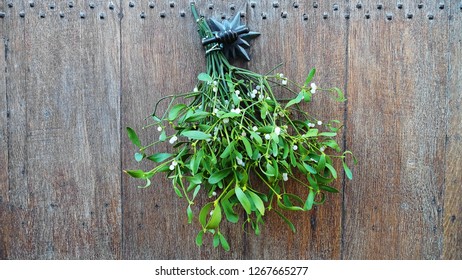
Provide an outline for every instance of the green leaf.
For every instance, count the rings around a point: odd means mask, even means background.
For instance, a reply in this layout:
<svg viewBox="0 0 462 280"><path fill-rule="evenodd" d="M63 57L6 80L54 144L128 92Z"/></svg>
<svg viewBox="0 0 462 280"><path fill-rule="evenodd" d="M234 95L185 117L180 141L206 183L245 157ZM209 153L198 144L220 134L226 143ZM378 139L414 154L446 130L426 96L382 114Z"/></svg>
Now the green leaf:
<svg viewBox="0 0 462 280"><path fill-rule="evenodd" d="M228 168L221 170L214 173L209 177L208 182L212 185L216 184L222 180L223 179L227 177L231 172L231 168Z"/></svg>
<svg viewBox="0 0 462 280"><path fill-rule="evenodd" d="M343 167L346 175L349 180L353 180L351 179L353 178L352 173L350 169L344 161L343 163Z"/></svg>
<svg viewBox="0 0 462 280"><path fill-rule="evenodd" d="M139 139L136 133L132 128L128 127L126 127L127 133L129 138L133 144L139 147L141 147L141 144Z"/></svg>
<svg viewBox="0 0 462 280"><path fill-rule="evenodd" d="M262 215L264 215L265 209L264 203L263 202L260 197L256 194L250 191L247 191L254 204L257 209L261 214Z"/></svg>
<svg viewBox="0 0 462 280"><path fill-rule="evenodd" d="M246 137L244 137L241 139L245 147L245 149L250 159L251 157L252 159L253 151L251 145L249 141Z"/></svg>
<svg viewBox="0 0 462 280"><path fill-rule="evenodd" d="M207 217L209 214L214 203L212 202L208 202L210 203L205 204L202 208L199 213L199 221L203 228L205 229L207 224Z"/></svg>
<svg viewBox="0 0 462 280"><path fill-rule="evenodd" d="M312 93L310 91L302 90L304 96L304 100L305 102L309 102L311 101Z"/></svg>
<svg viewBox="0 0 462 280"><path fill-rule="evenodd" d="M334 137L338 134L334 132L322 132L317 135L321 136L330 137Z"/></svg>
<svg viewBox="0 0 462 280"><path fill-rule="evenodd" d="M317 172L315 168L314 168L310 165L304 162L303 161L303 166L306 170L312 174L317 174Z"/></svg>
<svg viewBox="0 0 462 280"><path fill-rule="evenodd" d="M326 155L323 153L322 153L318 162L317 168L318 172L323 171L325 167L326 163Z"/></svg>
<svg viewBox="0 0 462 280"><path fill-rule="evenodd" d="M294 234L296 231L295 227L292 223L289 219L288 219L281 213L275 209L273 210L277 213L276 214L280 216L289 227L292 231Z"/></svg>
<svg viewBox="0 0 462 280"><path fill-rule="evenodd" d="M125 170L124 172L131 176L131 177L136 178L144 178L145 176L145 172L142 170Z"/></svg>
<svg viewBox="0 0 462 280"><path fill-rule="evenodd" d="M318 129L309 129L305 135L305 137L316 137L318 134Z"/></svg>
<svg viewBox="0 0 462 280"><path fill-rule="evenodd" d="M183 198L183 196L181 192L178 188L179 187L174 186L174 190L178 197Z"/></svg>
<svg viewBox="0 0 462 280"><path fill-rule="evenodd" d="M296 98L293 99L289 101L286 105L284 109L285 109L295 104L297 104L301 102L304 98L304 93L301 91Z"/></svg>
<svg viewBox="0 0 462 280"><path fill-rule="evenodd" d="M266 103L264 102L261 104L263 105L260 110L260 115L261 119L265 119L267 115L268 111L268 107ZM265 132L268 133L270 132Z"/></svg>
<svg viewBox="0 0 462 280"><path fill-rule="evenodd" d="M196 237L196 243L198 246L202 246L203 242L203 239L204 231L201 230Z"/></svg>
<svg viewBox="0 0 462 280"><path fill-rule="evenodd" d="M159 141L164 142L167 138L167 136L165 130L163 130L160 135L159 137Z"/></svg>
<svg viewBox="0 0 462 280"><path fill-rule="evenodd" d="M236 186L235 188L235 192L236 196L244 209L250 216L251 213L251 204L248 198L245 194L240 187Z"/></svg>
<svg viewBox="0 0 462 280"><path fill-rule="evenodd" d="M225 251L229 251L230 249L230 247L227 241L224 236L220 233L219 232L220 242L222 246Z"/></svg>
<svg viewBox="0 0 462 280"><path fill-rule="evenodd" d="M234 112L229 112L227 113L226 113L220 116L220 119L228 118L232 118L241 116L241 115Z"/></svg>
<svg viewBox="0 0 462 280"><path fill-rule="evenodd" d="M210 114L210 113L202 111L197 111L183 120L186 122L195 122L205 118L209 116Z"/></svg>
<svg viewBox="0 0 462 280"><path fill-rule="evenodd" d="M189 131L185 131L181 132L181 135L187 137L191 139L198 140L204 140L212 138L210 134L207 134L201 131L193 130L187 130Z"/></svg>
<svg viewBox="0 0 462 280"><path fill-rule="evenodd" d="M258 128L258 130L257 131L261 133L270 133L274 131L274 126L265 126Z"/></svg>
<svg viewBox="0 0 462 280"><path fill-rule="evenodd" d="M291 149L290 148L289 153L291 164L294 168L297 164L297 163L294 153L293 149Z"/></svg>
<svg viewBox="0 0 462 280"><path fill-rule="evenodd" d="M308 175L307 178L310 185L314 190L319 190L319 186L317 181L310 175ZM317 175L314 176L317 178L319 178L319 176Z"/></svg>
<svg viewBox="0 0 462 280"><path fill-rule="evenodd" d="M252 131L250 131L250 134L253 139L254 139L257 144L257 145L261 146L263 142L262 143L262 139L259 135Z"/></svg>
<svg viewBox="0 0 462 280"><path fill-rule="evenodd" d="M194 200L201 188L201 185L197 185L194 190L192 199Z"/></svg>
<svg viewBox="0 0 462 280"><path fill-rule="evenodd" d="M227 144L227 146L223 152L220 156L220 158L224 159L229 157L229 156L234 149L235 143L236 143L234 139L228 146Z"/></svg>
<svg viewBox="0 0 462 280"><path fill-rule="evenodd" d="M173 106L171 110L169 112L168 116L168 120L172 121L176 119L178 116L181 110L182 110L188 107L184 104L178 104L174 106Z"/></svg>
<svg viewBox="0 0 462 280"><path fill-rule="evenodd" d="M311 188L309 193L303 209L308 211L312 209L314 203L315 193Z"/></svg>
<svg viewBox="0 0 462 280"><path fill-rule="evenodd" d="M304 87L308 87L316 72L316 69L314 68L312 68L309 73L305 81L304 86Z"/></svg>
<svg viewBox="0 0 462 280"><path fill-rule="evenodd" d="M188 205L187 210L188 223L191 224L193 219L193 213L191 207L191 205Z"/></svg>
<svg viewBox="0 0 462 280"><path fill-rule="evenodd" d="M202 160L203 154L204 153L202 149L201 149L193 156L190 163L191 165L191 169L194 175L195 174L198 172L199 168L200 165Z"/></svg>
<svg viewBox="0 0 462 280"><path fill-rule="evenodd" d="M220 236L217 234L216 233L213 237L213 246L214 248L218 247L219 244L220 246Z"/></svg>
<svg viewBox="0 0 462 280"><path fill-rule="evenodd" d="M284 210L299 211L303 211L304 209L298 206L287 205L280 201L282 200L278 199L277 202L277 203L279 207L280 208Z"/></svg>
<svg viewBox="0 0 462 280"><path fill-rule="evenodd" d="M283 150L283 154L282 158L285 159L286 159L289 153L289 147L288 143L284 138L282 141Z"/></svg>
<svg viewBox="0 0 462 280"><path fill-rule="evenodd" d="M144 155L140 153L135 153L135 154L134 156L136 161L139 162L144 158Z"/></svg>
<svg viewBox="0 0 462 280"><path fill-rule="evenodd" d="M218 203L213 210L212 216L206 225L206 228L209 229L214 229L218 227L220 223L222 218L221 209Z"/></svg>
<svg viewBox="0 0 462 280"><path fill-rule="evenodd" d="M339 191L335 188L329 186L321 185L319 188L322 190L333 193L339 193Z"/></svg>
<svg viewBox="0 0 462 280"><path fill-rule="evenodd" d="M340 102L342 102L346 101L346 100L343 93L340 88L334 87L336 88L332 88L337 92L337 96L336 100Z"/></svg>
<svg viewBox="0 0 462 280"><path fill-rule="evenodd" d="M337 179L337 173L334 167L328 163L327 162L325 166L329 169L329 170L331 173L333 178Z"/></svg>
<svg viewBox="0 0 462 280"><path fill-rule="evenodd" d="M197 174L193 176L189 176L185 177L189 182L193 184L198 185L202 183L202 173L198 173L200 174Z"/></svg>
<svg viewBox="0 0 462 280"><path fill-rule="evenodd" d="M226 197L220 200L221 203L223 208L223 210L228 221L233 223L237 223L238 219L239 221L239 216L234 212L233 208L233 204L231 204L228 198L227 199L228 195L226 195ZM232 194L234 194L234 190L231 190Z"/></svg>
<svg viewBox="0 0 462 280"><path fill-rule="evenodd" d="M341 150L341 149L337 143L336 141L331 139L331 140L324 141L322 144L331 148L338 152L342 151Z"/></svg>
<svg viewBox="0 0 462 280"><path fill-rule="evenodd" d="M200 73L197 78L198 78L198 80L206 82L213 82L212 76L211 78L208 74L204 73Z"/></svg>
<svg viewBox="0 0 462 280"><path fill-rule="evenodd" d="M154 162L159 163L164 161L169 158L173 156L173 154L167 153L156 153L146 158Z"/></svg>
<svg viewBox="0 0 462 280"><path fill-rule="evenodd" d="M274 177L276 175L276 171L275 169L270 162L267 162L266 167L266 172L263 172L269 177Z"/></svg>

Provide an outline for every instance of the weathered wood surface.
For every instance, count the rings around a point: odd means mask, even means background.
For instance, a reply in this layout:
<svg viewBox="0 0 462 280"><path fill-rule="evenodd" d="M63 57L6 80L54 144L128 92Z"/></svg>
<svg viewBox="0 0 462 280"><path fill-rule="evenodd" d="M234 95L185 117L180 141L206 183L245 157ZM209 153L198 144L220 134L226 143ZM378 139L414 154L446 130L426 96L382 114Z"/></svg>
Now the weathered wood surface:
<svg viewBox="0 0 462 280"><path fill-rule="evenodd" d="M462 259L462 253L462 160L462 75L462 22L461 18L462 6L455 5L451 7L450 14L452 18L449 23L449 69L447 91L448 106L446 114L447 120L445 163L446 168L445 172L444 213L444 219L443 259Z"/></svg>
<svg viewBox="0 0 462 280"><path fill-rule="evenodd" d="M337 1L319 1L319 7L314 9L309 1L300 1L297 6L293 5L294 1L278 1L279 6L274 8L273 1L261 1L253 8L249 7L247 19L252 28L262 33L262 37L254 41L252 48L253 59L249 64L250 69L259 72L267 72L278 64L283 63L282 67L276 70L302 84L311 68L316 68L317 74L314 80L320 87L342 86L345 81L345 70L346 22L341 11L332 11L333 4ZM246 257L253 259L265 258L312 259L340 259L341 239L342 194L328 195L326 204L315 208L309 213L285 213L294 223L298 233L293 234L284 222L274 213L269 212L266 217L267 221L259 237L249 233L246 238L248 248ZM312 103L303 108L324 122L334 119L343 120L344 104L333 101L328 95L320 93L314 95ZM324 11L329 11L330 20L322 20ZM301 189L294 183L287 187L293 189ZM341 179L334 186L341 190ZM303 14L308 15L308 20L303 20ZM342 134L338 140L342 144ZM285 19L283 13L288 13ZM262 12L266 18L262 19Z"/></svg>
<svg viewBox="0 0 462 280"><path fill-rule="evenodd" d="M269 213L261 236L246 233L238 226L232 225L224 229L232 248L230 252L212 248L207 239L200 249L193 243L198 226L186 224L186 203L176 197L168 179L158 175L149 189L136 189L139 182L121 174L121 170L149 166L136 163L133 158L134 148L125 135L125 126L132 126L138 131L160 96L191 90L198 74L204 70L204 56L186 0L164 1L75 1L71 9L67 1L57 1L55 6L45 1L10 1L0 1L1 25L0 64L0 259L342 259L462 259L462 199L461 124L462 60L461 45L462 11L457 1L423 1L421 6L415 1L401 1L401 8L393 1L343 1L305 1L195 1L205 16L228 17L244 11L243 21L263 34L251 44L251 63L242 65L259 72L265 72L283 61L284 65L278 71L301 82L312 66L317 68L316 83L321 86L339 86L345 89L348 102L339 104L322 95L315 96L314 102L305 108L321 119L336 118L346 122L339 140L359 158L359 164L353 168L355 180L337 182L342 194L329 196L326 204L304 215L292 214L298 232L294 235L277 216ZM141 139L146 142L159 136L154 128L140 132Z"/></svg>
<svg viewBox="0 0 462 280"><path fill-rule="evenodd" d="M2 36L8 39L6 57L6 94L8 110L7 134L8 152L8 180L1 182L2 203L1 239L4 249L2 257L13 259L102 259L121 258L120 140L119 135L120 119L119 98L120 86L119 27L117 14L108 15L112 20L101 21L96 15L96 11L88 11L88 18L82 20L74 10L87 10L85 2L76 2L72 9L65 7L67 2L59 2L52 10L47 2L36 1L32 9L27 1L15 2L13 7L7 9L4 1L2 9L9 14L3 21ZM17 16L22 10L27 14L24 18ZM58 12L64 12L64 18L59 17ZM43 12L44 18L39 16L39 10ZM94 2L100 6L104 2Z"/></svg>
<svg viewBox="0 0 462 280"><path fill-rule="evenodd" d="M4 201L6 198L7 190L4 186L8 185L8 136L7 132L8 120L7 114L8 114L6 90L6 59L5 55L8 47L8 41L6 36L0 38L3 41L0 41L0 259L5 259L6 257L7 243L4 237L6 233L2 226L4 222L9 218L6 214L5 204ZM0 29L4 32L6 24L0 20Z"/></svg>
<svg viewBox="0 0 462 280"><path fill-rule="evenodd" d="M375 13L366 22L360 13L353 13L349 29L348 80L347 146L353 150L361 162L354 171L362 178L347 184L345 198L344 258L414 259L437 259L441 257L443 244L442 222L445 164L445 152L448 52L448 9L439 10L437 6L430 8L436 18L430 20L419 14L428 12L418 11L411 22L403 13L396 13L393 6L385 6L382 13ZM366 11L374 9L373 1L364 3ZM382 19L388 13L393 13L392 21ZM402 1L406 6L413 10L412 1Z"/></svg>

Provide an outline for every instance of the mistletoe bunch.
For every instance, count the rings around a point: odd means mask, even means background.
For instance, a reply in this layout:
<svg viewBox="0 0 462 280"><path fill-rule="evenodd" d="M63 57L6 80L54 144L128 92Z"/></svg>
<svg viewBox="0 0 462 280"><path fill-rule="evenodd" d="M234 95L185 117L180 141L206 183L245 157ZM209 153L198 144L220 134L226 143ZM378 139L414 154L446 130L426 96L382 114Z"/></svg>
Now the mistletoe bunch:
<svg viewBox="0 0 462 280"><path fill-rule="evenodd" d="M196 243L201 246L204 234L209 233L213 235L213 245L229 250L229 245L219 228L225 219L232 223L239 222L238 210L242 208L246 216L244 223L249 223L256 234L260 233L264 215L272 210L283 219L295 233L295 228L289 219L284 216L283 211L308 211L316 204L324 204L326 192L339 192L330 184L339 177L333 163L334 158L340 158L347 178L352 179L352 174L345 160L350 151L343 152L334 138L341 127L338 120L324 122L314 118L300 108L300 102L310 102L313 95L321 91L332 92L337 100L344 101L344 96L339 88L322 89L312 82L316 69L311 70L303 84L299 85L278 73L260 74L231 65L222 51L225 47L220 43L214 43L206 46L207 60L207 72L198 74L198 82L193 91L173 96L166 111L160 116L157 111L157 104L151 117L153 121L149 126L158 128L159 141L143 146L134 130L127 127L128 136L139 149L135 156L136 161L146 159L156 164L152 170L127 170L128 175L146 180L145 188L149 186L154 175L163 172L171 179L175 194L187 201L186 211L189 224L194 220L199 192L206 192L209 202L199 207L198 218L201 228L196 238ZM199 17L193 3L192 10L198 26L199 33L204 40L216 37L217 33L203 17ZM173 146L173 153L160 152L148 153L156 144L167 141ZM280 89L293 93L293 98L286 100L278 100L274 93ZM296 181L299 189L296 194L285 188L288 180ZM174 102L179 98L190 100L188 104ZM219 27L233 26L228 21ZM242 53L243 49L239 44L234 45ZM212 27L217 26L217 22L211 22ZM248 57L244 50L244 57Z"/></svg>

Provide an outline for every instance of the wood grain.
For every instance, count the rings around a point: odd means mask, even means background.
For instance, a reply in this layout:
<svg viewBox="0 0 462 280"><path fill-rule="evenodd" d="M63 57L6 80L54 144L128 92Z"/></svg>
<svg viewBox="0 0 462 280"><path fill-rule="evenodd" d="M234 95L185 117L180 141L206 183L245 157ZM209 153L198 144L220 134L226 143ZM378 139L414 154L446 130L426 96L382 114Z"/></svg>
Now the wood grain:
<svg viewBox="0 0 462 280"><path fill-rule="evenodd" d="M20 216L16 215L18 208L23 208L24 202L27 198L26 194L15 196L17 187L26 185L28 181L24 178L26 161L25 140L26 114L25 101L26 95L24 90L25 86L24 76L26 67L21 52L24 48L24 33L25 25L24 21L13 20L11 15L17 12L17 7L6 10L6 2L2 8L8 16L3 19L4 28L3 44L4 42L4 58L6 62L5 77L6 88L5 97L9 118L7 118L6 134L8 155L7 160L7 179L0 184L3 198L2 207L2 214L1 239L3 246L2 258L16 258L15 253L16 249L20 255L22 250L14 248L13 241L21 238L15 238L20 230L21 222L16 222Z"/></svg>
<svg viewBox="0 0 462 280"><path fill-rule="evenodd" d="M43 2L36 2L34 9L25 5L29 2L16 3L9 11L14 15L24 10L28 13L25 18L12 16L7 19L12 31L8 33L9 46L7 86L7 95L10 112L8 136L9 164L8 213L1 218L6 229L7 258L20 259L102 259L120 258L120 201L119 80L119 45L118 18L116 14L103 22L93 10L84 21L63 2L51 9ZM76 3L75 10L86 10L86 3ZM95 1L99 8L106 9L102 1ZM46 17L40 17L38 11L44 11ZM63 19L57 14L61 11L66 14Z"/></svg>
<svg viewBox="0 0 462 280"><path fill-rule="evenodd" d="M7 93L6 89L7 83L7 66L6 61L8 53L8 45L9 43L6 36L4 37L0 37L0 108L0 225L6 220L7 204L8 184L9 186L8 173L8 114ZM2 226L0 226L0 260L7 259L7 243L5 237L7 233L6 229ZM4 30L7 30L7 23L1 19L0 24L0 30L2 30L2 36ZM0 11L3 11L4 7L4 3L0 3Z"/></svg>
<svg viewBox="0 0 462 280"><path fill-rule="evenodd" d="M272 1L259 1L255 7L248 7L248 21L252 28L262 33L252 46L251 52L254 58L249 64L250 68L256 72L265 73L280 63L284 65L277 71L298 82L303 83L311 68L316 68L317 72L314 81L321 89L336 86L343 88L345 81L345 69L346 23L340 11L332 11L333 4L337 1L319 1L318 8L313 8L312 3L308 1L301 1L294 7L294 1L277 1L279 5L275 7ZM294 224L297 230L295 234L288 227L274 212L269 212L266 216L266 221L260 237L249 233L246 239L248 249L245 257L252 259L340 259L342 203L342 194L329 195L325 204L315 207L313 211L292 213L288 211L282 211ZM327 94L320 91L314 95L312 104L306 104L303 108L313 116L326 123L332 119L343 120L344 104L333 101ZM287 187L306 195L294 181ZM277 97L289 97L288 92L277 92ZM342 190L341 179L334 185L337 189ZM324 12L328 12L330 18L323 19ZM337 140L342 145L342 131ZM303 19L304 15L308 15L308 20Z"/></svg>
<svg viewBox="0 0 462 280"><path fill-rule="evenodd" d="M195 79L205 62L196 35L196 30L186 1L176 1L176 6L172 9L165 0L163 3L156 3L155 9L149 9L147 5L138 4L134 7L123 6L124 16L122 22L122 111L122 127L130 126L137 131L143 145L158 140L159 134L155 128L142 130L143 120L153 112L155 102L165 95L189 91L195 86ZM202 251L195 245L195 235L199 229L187 224L186 212L187 204L176 196L171 185L171 181L160 175L153 178L151 187L146 189L135 188L142 182L123 176L123 257L129 259L164 259L201 258ZM135 163L133 155L137 151L124 132L122 139L123 145L122 161L124 169L149 169L153 166ZM169 147L163 144L148 152L168 151ZM179 9L186 9L185 18L180 17ZM159 105L159 110L164 111L168 101ZM141 11L145 13L145 20L140 17ZM159 14L164 12L164 18Z"/></svg>
<svg viewBox="0 0 462 280"><path fill-rule="evenodd" d="M462 152L462 112L461 108L462 104L462 71L460 65L462 65L462 35L460 31L462 28L462 17L460 9L457 5L452 5L450 11L452 16L449 25L450 38L448 83L447 87L448 101L447 119L445 177L444 208L444 228L443 259L462 259L462 219L461 215L462 211L462 160L460 156Z"/></svg>
<svg viewBox="0 0 462 280"><path fill-rule="evenodd" d="M446 1L442 9L437 1L400 1L401 9L395 1L291 1L287 0L271 1L196 1L199 10L207 17L228 18L241 11L248 27L263 34L252 42L250 63L236 63L262 74L280 63L284 63L277 71L302 83L312 66L317 68L316 83L321 87L339 86L345 90L348 101L341 105L320 92L305 109L324 122L330 117L345 121L345 127L338 140L358 157L359 164L353 168L354 180L336 182L342 194L329 196L325 204L308 213L286 213L295 223L298 232L294 235L275 213L268 212L261 236L255 236L250 229L231 224L222 229L230 242L231 252L212 248L210 239L204 240L204 247L196 247L194 238L200 226L187 223L185 201L176 197L169 180L161 175L154 178L151 188L137 189L140 182L121 174L123 169L150 168L146 163L139 164L132 158L136 150L125 134L126 125L135 128L144 144L159 138L156 128L141 130L145 117L149 116L156 101L166 95L188 91L195 86L197 74L205 69L204 55L189 8L189 0L159 1L150 9L148 0L112 1L113 9L109 9L109 1L75 1L72 8L64 1L47 2L36 0L33 8L24 0L9 5L7 0L0 2L0 66L0 259L441 259L462 259L462 173L461 148L462 14L457 1ZM170 150L169 145L160 145L157 150Z"/></svg>
<svg viewBox="0 0 462 280"><path fill-rule="evenodd" d="M446 56L448 48L447 10L439 10L435 5L432 9L435 19L429 20L409 1L401 1L417 15L411 20L393 6L385 6L382 13L372 13L370 20L363 20L364 12L357 10L352 12L349 30L348 74L348 99L347 146L355 152L360 164L353 170L358 179L347 184L345 198L344 259L439 259L442 251L442 216L444 180L444 166L446 91L448 61ZM364 11L374 9L375 1L363 1ZM393 14L391 21L386 18L386 14Z"/></svg>

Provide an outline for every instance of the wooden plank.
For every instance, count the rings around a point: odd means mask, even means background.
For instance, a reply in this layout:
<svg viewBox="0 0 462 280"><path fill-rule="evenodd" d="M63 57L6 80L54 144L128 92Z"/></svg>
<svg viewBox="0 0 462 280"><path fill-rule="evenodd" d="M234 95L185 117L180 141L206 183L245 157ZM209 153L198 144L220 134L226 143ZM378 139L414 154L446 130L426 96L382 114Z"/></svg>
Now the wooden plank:
<svg viewBox="0 0 462 280"><path fill-rule="evenodd" d="M142 126L148 122L142 121L151 114L155 103L163 96L191 90L196 81L197 74L201 72L205 64L203 51L200 47L195 25L190 12L188 1L175 2L173 9L168 3L157 3L151 8L145 2L134 2L131 6L126 1L122 3L124 12L122 23L122 92L122 127L130 126L137 131L143 145L156 140L160 134L154 129L142 130ZM197 225L188 225L186 219L186 205L183 200L177 198L171 186L171 182L159 174L152 181L152 187L145 189L136 189L140 182L127 176L123 176L123 218L124 222L123 233L123 259L159 259L200 258L205 255L215 259L219 254L217 249L211 253L196 247L194 238L198 230ZM124 169L148 169L153 167L146 163L136 164L132 155L137 151L124 133L122 138L123 146L122 160ZM169 150L168 145L162 143L154 151ZM159 105L159 111L164 110L167 102ZM180 11L184 11L184 17L180 17Z"/></svg>
<svg viewBox="0 0 462 280"><path fill-rule="evenodd" d="M461 68L462 62L462 35L460 31L462 28L462 17L461 8L456 4L451 4L451 13L452 17L449 22L450 34L449 68L448 79L448 113L446 157L445 172L444 215L444 232L443 259L462 259L462 188L462 160L460 156L462 153L462 112L461 108L462 104L462 99L461 95L462 89L462 72Z"/></svg>
<svg viewBox="0 0 462 280"><path fill-rule="evenodd" d="M6 32L8 24L4 18L0 18L1 41L0 42L0 223L5 220L4 216L7 211L7 202L8 184L9 186L8 177L8 116L7 97L6 84L7 54L9 41L7 40L7 36L4 36ZM4 227L0 225L0 259L7 259L6 242ZM0 12L4 12L6 4L3 1L0 5Z"/></svg>
<svg viewBox="0 0 462 280"><path fill-rule="evenodd" d="M356 154L360 163L354 170L357 179L347 185L345 195L345 224L343 242L343 259L439 259L442 252L442 208L443 204L445 127L446 85L448 63L446 55L448 48L448 9L440 9L433 1L425 1L422 9L410 1L401 1L406 9L399 9L395 6L384 6L381 10L377 10L375 1L362 1L363 9L352 9L351 21L349 29L348 76L348 99L347 144ZM406 11L414 13L412 19L406 18ZM365 18L366 10L370 10L370 19ZM427 17L430 12L435 17L431 20Z"/></svg>
<svg viewBox="0 0 462 280"><path fill-rule="evenodd" d="M205 61L196 26L191 14L188 1L175 1L174 7L170 7L168 1L156 2L154 8L150 8L147 2L134 2L134 6L130 7L128 1L123 1L124 16L122 22L122 127L130 126L138 132L142 143L147 144L159 138L159 132L154 128L143 130L141 128L146 122L142 121L152 113L155 103L163 96L190 91L196 83L198 73L203 72L205 67ZM169 181L162 173L152 179L152 187L145 189L136 189L141 182L126 176L122 177L123 193L123 259L195 259L200 258L219 259L222 252L218 249L212 249L208 239L203 242L208 245L200 248L195 245L195 237L200 228L196 220L193 225L188 225L186 213L187 203L177 197ZM137 151L124 132L122 139L123 146L122 160L124 169L151 169L152 165L136 163L132 155ZM170 150L167 143L158 146L149 152ZM164 111L169 101L159 104L159 111ZM194 208L196 217L200 209ZM205 6L199 0L198 7ZM179 14L184 10L184 18ZM144 18L140 17L144 12Z"/></svg>
<svg viewBox="0 0 462 280"><path fill-rule="evenodd" d="M231 225L224 230L233 249L228 254L219 249L212 249L208 243L202 248L195 248L194 237L198 229L186 224L185 211L186 205L176 198L168 180L157 178L151 189L141 190L134 188L139 182L124 177L124 258L272 258L340 258L340 248L341 196L331 197L332 201L301 219L296 215L292 215L300 231L299 235L292 235L284 223L273 213L268 216L269 220L261 237L245 233L239 226ZM176 1L174 9L160 3L153 9L124 7L124 18L122 22L122 39L123 91L127 97L123 97L123 126L133 126L141 132L140 121L150 114L154 102L162 96L177 92L187 91L194 85L196 76L204 68L203 51L196 41L195 26L191 22L188 1ZM340 85L344 82L344 63L345 37L334 34L343 30L344 24L330 23L329 27L323 27L313 19L310 23L302 21L303 10L295 8L287 1L279 1L281 6L276 9L269 4L259 2L254 10L247 5L245 19L252 29L260 31L263 35L254 41L251 53L254 57L249 65L254 71L265 72L287 58L287 64L283 69L288 76L300 81L304 80L311 66L319 66L319 84ZM228 17L239 11L245 10L244 2L236 2L234 12L227 3L214 3L211 10L204 1L197 1L198 8L207 16L212 15L219 18L223 15ZM320 108L319 104L329 104L325 108L312 111L321 117L330 116L342 119L343 107L322 97L312 106ZM123 158L124 168L133 168L133 153L136 151L125 136ZM315 53L316 44L339 46L333 54L305 56L305 53ZM335 33L311 41L311 26L319 32L335 27ZM159 136L156 132L142 132L142 142L148 143ZM281 21L280 15L281 9L291 9L286 22ZM285 35L297 42L297 46L290 46L290 39L284 44ZM181 20L178 11L185 10L187 16ZM261 11L267 12L267 20L262 20ZM145 19L140 19L141 11L145 11ZM306 39L308 46L298 46ZM296 35L291 34L293 28L299 31ZM282 28L274 31L274 23ZM165 18L160 17L161 11L165 11ZM325 11L333 2L323 6ZM302 56L302 60L298 61L294 58ZM316 12L317 17L321 17L321 12ZM301 246L296 239L302 239ZM274 231L282 227L283 231ZM290 24L297 24L296 29Z"/></svg>
<svg viewBox="0 0 462 280"><path fill-rule="evenodd" d="M3 199L1 219L2 223L1 231L2 253L2 258L14 258L13 254L15 253L11 245L16 236L21 224L16 222L12 214L18 208L23 207L25 201L19 197L14 202L14 186L27 184L27 180L24 176L25 170L25 107L24 103L25 95L24 89L25 80L18 78L24 76L26 62L22 59L19 48L23 47L24 43L24 33L25 23L16 19L13 15L17 14L20 5L16 5L12 8L7 7L6 3L4 3L3 11L7 14L3 20L5 29L3 29L4 58L6 62L5 78L6 88L5 94L6 104L9 116L7 119L6 127L8 159L7 172L8 179L0 185Z"/></svg>
<svg viewBox="0 0 462 280"><path fill-rule="evenodd" d="M317 73L313 81L321 87L326 88L336 86L343 88L345 81L346 22L343 16L344 5L338 5L338 10L333 11L333 7L336 1L319 1L316 9L312 2L306 1L299 1L294 7L294 1L274 1L279 3L274 6L273 1L257 1L255 8L248 7L248 20L253 29L257 30L263 34L254 42L251 52L253 59L249 65L251 69L257 72L264 73L280 63L284 63L282 67L278 70L288 77L302 84L311 68L317 68ZM273 212L268 213L263 227L261 236L255 236L250 232L246 238L247 248L246 259L340 259L342 204L342 194L328 195L326 203L307 213L283 212L286 216L294 222L297 231L294 235L286 224ZM303 107L307 112L325 122L332 119L343 120L344 104L335 102L326 94L318 92L313 98L313 102ZM293 181L288 187L295 190L301 188ZM341 191L341 180L332 185ZM276 93L282 96L288 97L288 93ZM337 139L342 146L342 134ZM324 19L324 12L329 16Z"/></svg>
<svg viewBox="0 0 462 280"><path fill-rule="evenodd" d="M119 19L117 13L107 10L106 1L93 1L97 5L92 9L82 2L77 3L70 9L64 1L52 7L50 3L36 2L34 7L30 7L27 0L16 4L11 10L9 38L8 78L7 83L8 104L11 114L8 125L9 165L8 213L1 217L6 226L6 253L9 259L107 259L120 258L121 221L120 217L119 114L119 67ZM104 20L99 18L99 12L104 12L108 15ZM25 11L25 18L18 17L19 11Z"/></svg>

